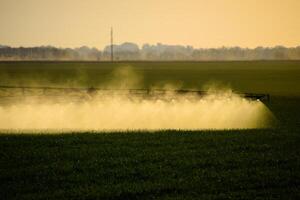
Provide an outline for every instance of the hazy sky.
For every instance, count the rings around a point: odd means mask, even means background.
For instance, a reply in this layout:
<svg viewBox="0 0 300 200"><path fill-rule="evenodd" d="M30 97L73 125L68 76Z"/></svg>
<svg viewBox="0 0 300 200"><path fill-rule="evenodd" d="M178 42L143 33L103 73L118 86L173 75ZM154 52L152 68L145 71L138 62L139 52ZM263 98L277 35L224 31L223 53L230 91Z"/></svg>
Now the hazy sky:
<svg viewBox="0 0 300 200"><path fill-rule="evenodd" d="M114 26L116 43L130 41L138 44L149 43L154 44L158 42L172 44L192 45L198 47L240 46L244 47L271 46L277 45L294 46L300 45L300 0L0 0L0 44L19 46L53 45L60 47L75 47L86 45L93 47L102 48L110 42L110 26Z"/></svg>

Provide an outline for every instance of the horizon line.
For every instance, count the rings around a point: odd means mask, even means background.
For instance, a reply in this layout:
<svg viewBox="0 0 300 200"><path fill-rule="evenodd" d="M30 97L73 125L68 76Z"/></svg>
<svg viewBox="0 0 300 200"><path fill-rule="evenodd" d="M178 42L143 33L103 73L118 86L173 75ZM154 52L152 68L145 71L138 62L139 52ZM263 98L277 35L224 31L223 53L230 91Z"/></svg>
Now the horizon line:
<svg viewBox="0 0 300 200"><path fill-rule="evenodd" d="M220 49L225 48L229 49L232 48L251 49L249 50L259 48L270 49L278 47L281 47L289 49L294 48L298 48L300 47L300 43L299 45L291 46L287 46L279 44L271 46L263 46L259 45L254 47L244 47L236 45L231 46L221 45L223 46L213 47L194 47L193 45L175 44L170 44L158 42L156 43L143 43L142 45L136 44L138 43L130 42L126 41L121 43L113 44L114 46L118 46L122 45L126 43L129 43L137 45L140 50L141 50L144 45L156 46L160 44L160 45L169 46L175 46L190 47L194 49ZM78 49L84 47L86 47L92 49L96 49L100 51L103 51L106 47L110 47L110 44L105 45L103 48L98 48L94 46L83 45L79 46L70 47L64 46L57 46L49 44L47 45L38 45L32 46L22 45L18 46L3 44L0 43L0 48L10 47L11 48L28 48L47 47L53 47L59 49Z"/></svg>

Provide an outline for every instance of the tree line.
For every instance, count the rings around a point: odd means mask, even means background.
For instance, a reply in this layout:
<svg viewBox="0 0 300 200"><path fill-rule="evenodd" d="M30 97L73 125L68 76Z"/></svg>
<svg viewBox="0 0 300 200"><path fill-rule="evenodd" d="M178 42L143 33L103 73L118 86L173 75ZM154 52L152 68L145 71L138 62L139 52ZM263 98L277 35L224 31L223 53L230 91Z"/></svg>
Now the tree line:
<svg viewBox="0 0 300 200"><path fill-rule="evenodd" d="M300 46L289 48L282 46L248 48L234 47L208 48L195 48L191 46L175 45L168 45L159 43L155 45L145 44L140 48L137 44L127 42L122 44L113 46L114 52L114 61L131 60L168 61L190 61L229 60L300 60ZM0 45L0 60L64 60L69 61L67 60L100 61L109 61L111 58L111 46L107 46L102 50L85 46L78 48L59 48L51 46L31 47L13 47Z"/></svg>

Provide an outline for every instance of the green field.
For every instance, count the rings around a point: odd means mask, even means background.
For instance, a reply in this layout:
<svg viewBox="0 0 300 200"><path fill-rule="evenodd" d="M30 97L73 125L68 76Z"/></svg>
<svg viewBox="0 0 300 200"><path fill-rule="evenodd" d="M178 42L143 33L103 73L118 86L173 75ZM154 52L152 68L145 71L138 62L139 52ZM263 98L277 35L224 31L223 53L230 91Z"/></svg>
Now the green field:
<svg viewBox="0 0 300 200"><path fill-rule="evenodd" d="M247 92L268 93L272 95L289 96L300 96L300 61L250 61L248 62L124 62L112 63L104 62L100 63L94 62L87 63L81 62L0 62L0 85L19 85L23 86L32 85L46 86L55 85L61 86L96 87L100 86L114 78L112 75L113 71L121 67L125 67L130 66L135 73L144 80L134 87L139 88L148 88L154 86L162 86L166 84L171 84L177 87L197 89L201 89L205 86L212 84L222 85L243 92Z"/></svg>
<svg viewBox="0 0 300 200"><path fill-rule="evenodd" d="M147 63L142 62L124 63L72 63L6 62L0 63L0 85L25 85L100 86L111 79L111 72L119 66L130 66L144 78L143 84L136 87L147 87L168 83L179 85L183 88L197 88L202 89L205 84L215 82L229 86L236 90L246 92L259 92L271 94L271 101L266 103L279 122L273 129L208 131L174 131L107 133L23 134L10 131L5 131L0 134L0 195L2 199L230 199L300 199L300 61L260 61L258 62L183 62Z"/></svg>

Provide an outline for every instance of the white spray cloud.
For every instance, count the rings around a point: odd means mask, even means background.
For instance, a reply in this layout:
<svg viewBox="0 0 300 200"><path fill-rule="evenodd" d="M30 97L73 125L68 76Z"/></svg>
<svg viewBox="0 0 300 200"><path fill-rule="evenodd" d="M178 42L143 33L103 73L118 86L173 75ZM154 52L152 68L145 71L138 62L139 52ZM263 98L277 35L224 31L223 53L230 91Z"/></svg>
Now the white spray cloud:
<svg viewBox="0 0 300 200"><path fill-rule="evenodd" d="M97 93L92 97L74 101L74 97L65 97L63 101L59 100L42 98L32 98L10 105L0 105L0 129L33 130L61 130L68 129L81 131L82 130L112 131L117 130L161 130L172 129L189 130L212 129L236 129L267 128L272 125L273 115L263 103L259 101L251 101L243 98L233 93L229 90L218 90L212 89L208 95L201 97L194 95L181 95L173 93L151 95L151 98L137 95L129 94L124 95ZM114 88L131 88L137 85L142 81L141 77L136 76L130 68L126 67L114 72L114 79L106 86L110 85Z"/></svg>

